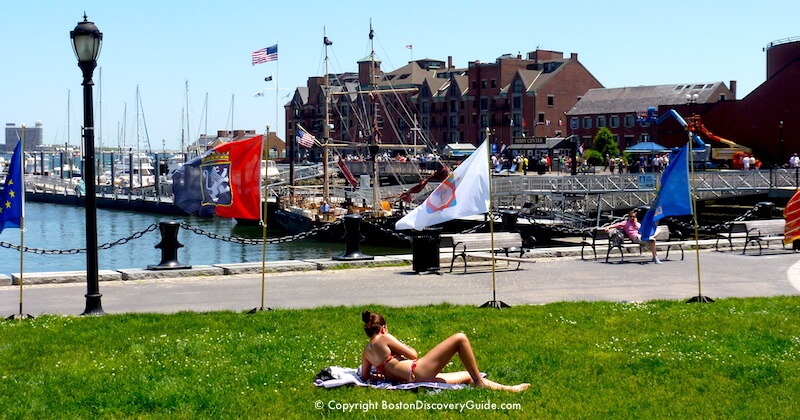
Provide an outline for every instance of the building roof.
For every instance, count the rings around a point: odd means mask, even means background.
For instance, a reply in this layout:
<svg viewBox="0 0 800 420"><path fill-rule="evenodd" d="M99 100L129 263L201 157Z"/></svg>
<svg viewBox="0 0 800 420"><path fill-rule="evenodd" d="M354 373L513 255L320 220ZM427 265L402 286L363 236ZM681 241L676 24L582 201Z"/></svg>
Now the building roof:
<svg viewBox="0 0 800 420"><path fill-rule="evenodd" d="M714 93L724 82L712 82L710 83L692 83L612 88L602 88L590 89L566 115L574 115L602 114L617 113L627 113L639 110L646 110L650 107L657 107L661 105L682 105L687 103L686 95L698 95L696 103L717 102Z"/></svg>

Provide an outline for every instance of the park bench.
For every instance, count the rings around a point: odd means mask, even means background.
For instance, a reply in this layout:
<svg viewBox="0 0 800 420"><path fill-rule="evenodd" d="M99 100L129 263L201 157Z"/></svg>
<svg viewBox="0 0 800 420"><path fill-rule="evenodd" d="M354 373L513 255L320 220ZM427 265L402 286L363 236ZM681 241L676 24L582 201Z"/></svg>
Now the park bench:
<svg viewBox="0 0 800 420"><path fill-rule="evenodd" d="M618 240L613 240L611 233L600 227L583 230L581 241L581 259L585 260L586 247L592 250L594 259L597 260L597 247L607 247L606 263L609 261L611 252L615 249L619 249L623 262L624 260L624 250L631 248L639 248L639 253L642 254L642 248L647 247L647 243L638 244L634 243L620 230ZM680 249L682 261L684 257L683 241L679 232L671 232L667 226L659 226L655 236L657 247L666 247L667 251L665 259L668 259L670 250L674 247Z"/></svg>
<svg viewBox="0 0 800 420"><path fill-rule="evenodd" d="M747 233L742 254L746 254L747 248L749 244L758 245L759 249L759 255L763 253L764 243L768 248L769 242L780 241L783 247L786 248L783 244L785 227L785 219L770 219L766 220L752 220L740 222L744 224Z"/></svg>
<svg viewBox="0 0 800 420"><path fill-rule="evenodd" d="M485 259L492 259L506 261L510 266L510 262L517 262L517 270L522 262L535 262L531 260L522 258L525 252L520 234L516 232L495 232L492 239L492 233L443 234L441 238L440 247L449 249L452 253L451 257L450 272L452 272L455 261L459 257L463 260L465 274L467 269L467 257ZM502 252L503 256L497 255Z"/></svg>
<svg viewBox="0 0 800 420"><path fill-rule="evenodd" d="M717 233L716 249L719 250L719 245L720 241L727 241L731 252L733 251L733 241L740 239L744 241L744 245L742 253L746 254L748 246L753 246L757 244L759 248L759 256L763 253L764 245L769 246L769 242L779 241L783 244L785 225L785 219L769 219L765 220L759 220L737 221L730 223L728 231Z"/></svg>

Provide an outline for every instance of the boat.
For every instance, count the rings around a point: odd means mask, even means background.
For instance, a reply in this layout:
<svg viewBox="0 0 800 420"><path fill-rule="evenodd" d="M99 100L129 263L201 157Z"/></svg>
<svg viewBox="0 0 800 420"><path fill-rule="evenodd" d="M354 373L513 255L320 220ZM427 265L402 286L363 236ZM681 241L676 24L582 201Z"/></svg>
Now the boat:
<svg viewBox="0 0 800 420"><path fill-rule="evenodd" d="M114 186L126 188L136 188L154 186L156 182L153 158L145 153L132 153L122 156L122 159L115 162Z"/></svg>
<svg viewBox="0 0 800 420"><path fill-rule="evenodd" d="M328 70L328 46L332 44L325 35L323 41L325 48L325 74L323 91L325 95L321 145L323 174L317 185L297 185L295 173L291 173L289 186L282 189L278 208L275 213L275 220L282 229L292 234L298 234L316 229L315 239L340 241L344 235L343 223L339 223L346 214L360 214L366 223L361 223L361 232L365 243L408 245L406 237L394 231L394 224L413 206L413 202L408 200L408 186L416 184L427 177L420 173L420 163L415 159L416 151L428 147L424 145L418 145L415 131L414 146L381 144L381 135L378 122L378 105L376 100L370 99L372 103L364 109L366 115L360 116L359 120L367 123L363 128L369 139L369 143L332 142L330 117L331 99L330 74ZM395 161L390 156L392 150L412 150L412 158ZM343 95L354 94L372 98L380 94L371 83L369 90L354 92L339 92ZM330 168L339 168L346 182L339 180L337 184L331 183ZM370 25L371 59L375 60L372 25ZM426 182L413 192L420 193L429 188ZM339 151L339 156L330 158L330 148ZM430 172L438 173L441 163L437 163ZM309 131L298 124L299 129L310 135ZM400 168L413 169L402 174ZM374 72L375 65L371 65L370 72ZM376 75L372 74L370 80L376 80ZM416 117L407 119L416 123Z"/></svg>

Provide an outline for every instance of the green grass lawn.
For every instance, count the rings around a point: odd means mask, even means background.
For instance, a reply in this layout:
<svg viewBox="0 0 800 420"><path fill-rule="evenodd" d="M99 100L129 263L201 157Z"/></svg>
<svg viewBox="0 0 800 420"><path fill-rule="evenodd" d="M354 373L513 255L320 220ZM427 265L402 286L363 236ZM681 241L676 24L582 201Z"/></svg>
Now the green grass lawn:
<svg viewBox="0 0 800 420"><path fill-rule="evenodd" d="M447 305L403 308L371 307L333 307L305 310L277 310L252 314L225 312L164 315L134 314L93 317L42 316L33 320L0 322L0 418L296 418L327 417L412 418L430 416L461 417L460 408L472 416L530 418L797 418L800 413L800 297L725 299L707 305L668 301L637 303L583 302L514 307L502 310ZM473 388L435 393L342 387L328 390L313 387L314 374L328 366L358 367L362 348L367 341L359 315L364 308L384 313L393 334L422 353L454 332L465 332L470 337L481 369L493 380L509 384L531 382L532 388L521 395ZM461 370L457 359L446 370ZM342 411L351 404L353 412Z"/></svg>

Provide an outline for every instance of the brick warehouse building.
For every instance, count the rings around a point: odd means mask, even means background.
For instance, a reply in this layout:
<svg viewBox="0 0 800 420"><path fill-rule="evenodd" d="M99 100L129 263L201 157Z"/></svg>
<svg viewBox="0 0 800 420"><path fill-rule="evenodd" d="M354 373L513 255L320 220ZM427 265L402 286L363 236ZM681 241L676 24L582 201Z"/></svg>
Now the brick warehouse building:
<svg viewBox="0 0 800 420"><path fill-rule="evenodd" d="M651 105L658 107L658 115L663 115L670 109L674 109L685 118L697 113L707 129L716 135L752 149L755 156L768 165L784 166L793 152L800 152L800 99L800 36L771 42L765 47L766 57L766 80L744 98L736 101L736 83L731 81L730 96L721 91L708 97L699 96L695 103L671 103L666 102ZM641 133L652 133L651 140L668 147L675 147L686 143L686 133L676 121L666 121L655 127L639 127L634 134L636 140L641 140ZM581 138L593 137L597 131L597 127L581 132ZM625 111L631 116L639 109L628 107ZM571 117L584 117L580 112L570 111ZM712 147L722 146L717 143L711 142Z"/></svg>
<svg viewBox="0 0 800 420"><path fill-rule="evenodd" d="M381 136L380 141L385 144L412 143L416 133L424 136L439 150L450 143L466 143L477 145L484 137L486 128L490 129L497 144L510 144L513 137L530 136L546 137L560 135L566 131L565 114L587 90L603 86L578 60L578 55L574 53L565 59L562 52L537 50L525 55L503 55L492 63L470 62L466 68L455 68L450 57L447 62L430 59L415 60L394 71L382 73L379 62L368 57L358 62L359 73L329 74L331 98L330 110L331 136L334 141L365 143L370 141L370 128L374 124L372 118L365 115L364 110L376 110L376 123ZM301 124L318 138L322 137L325 98L323 77L309 77L306 85L297 88L291 101L285 105L286 121L286 139L295 140L297 124ZM371 90L380 92L371 96L363 93ZM370 84L372 74L375 81Z"/></svg>

